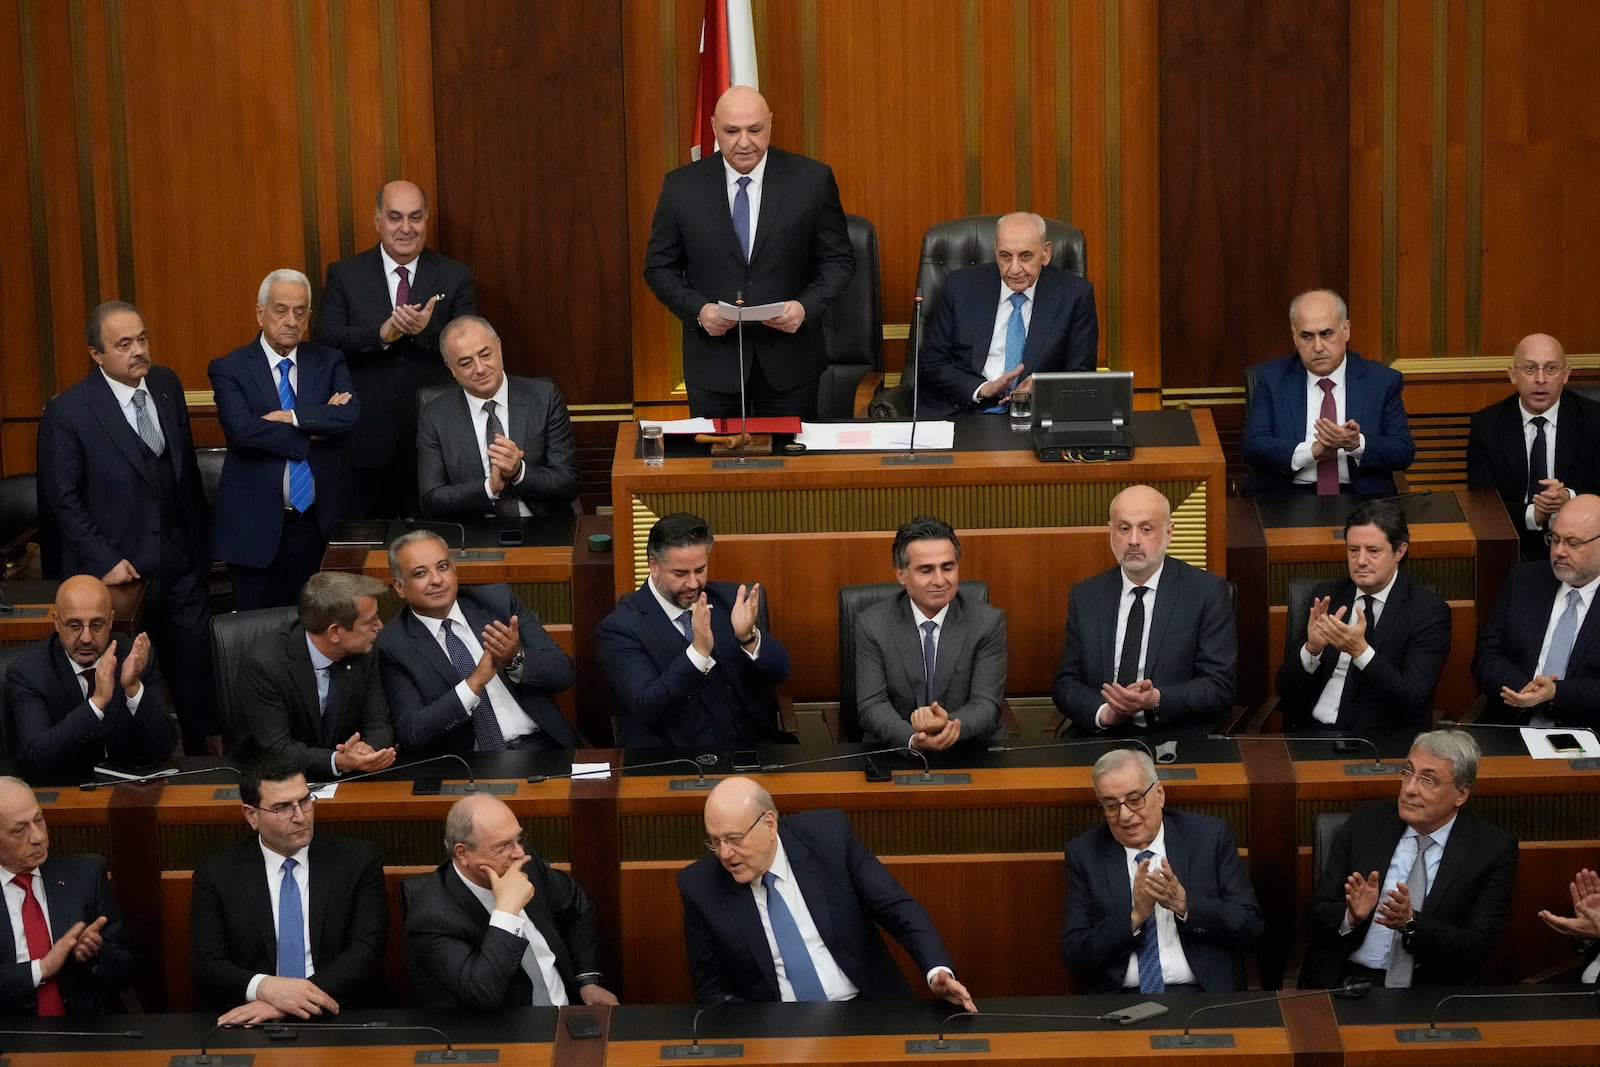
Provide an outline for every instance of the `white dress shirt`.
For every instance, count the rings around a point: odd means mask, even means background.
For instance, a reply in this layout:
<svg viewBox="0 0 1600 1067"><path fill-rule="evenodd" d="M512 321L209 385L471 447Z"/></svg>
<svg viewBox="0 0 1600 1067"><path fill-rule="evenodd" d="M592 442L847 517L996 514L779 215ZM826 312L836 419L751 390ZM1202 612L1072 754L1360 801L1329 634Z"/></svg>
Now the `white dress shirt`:
<svg viewBox="0 0 1600 1067"><path fill-rule="evenodd" d="M1317 480L1317 461L1313 458L1312 445L1315 438L1315 425L1319 418L1324 393L1318 384L1322 378L1306 373L1306 407L1307 415L1304 439L1296 447L1292 455L1293 480L1296 484L1315 485ZM1346 378L1349 363L1347 358L1325 377L1334 383L1332 394L1336 412L1335 422L1342 424L1347 420L1347 401ZM1365 447L1364 433L1359 436L1357 448L1348 452L1338 449L1337 456L1339 482L1343 485L1350 483L1349 462L1353 460L1359 463Z"/></svg>
<svg viewBox="0 0 1600 1067"><path fill-rule="evenodd" d="M509 441L510 438L509 391L509 377L502 374L499 388L492 398L479 398L463 390L468 408L484 474L484 492L492 500L497 500L501 494L494 493L490 483L490 467L487 451L489 445L487 403L492 400L495 405L495 412ZM533 514L523 500L517 499L519 517L528 517ZM520 484L526 472L525 461L509 484Z"/></svg>
<svg viewBox="0 0 1600 1067"><path fill-rule="evenodd" d="M1112 649L1112 676L1105 681L1114 682L1120 662L1129 616L1135 599L1133 591L1138 586L1130 580L1125 571L1120 573L1122 589L1118 604L1118 614ZM1137 681L1147 678L1148 641L1158 595L1158 586L1164 567L1164 563L1141 586L1148 591L1143 598L1144 628L1140 644ZM1108 710L1108 705L1103 703L1096 712L1096 725L1104 729L1106 725L1103 717ZM1148 727L1145 711L1141 710L1132 719L1140 727Z"/></svg>
<svg viewBox="0 0 1600 1067"><path fill-rule="evenodd" d="M282 868L286 858L296 860L296 865L291 874L299 891L306 978L310 978L315 972L312 946L309 935L309 919L311 908L309 888L309 846L301 849L290 857L286 857L268 847L258 839L263 859L266 882L268 888L272 921L275 937L279 931L280 902L283 873ZM246 1001L256 1001L260 982L273 975L255 974L246 987ZM267 814L264 818L275 818Z"/></svg>
<svg viewBox="0 0 1600 1067"><path fill-rule="evenodd" d="M681 608L663 596L652 582L647 580L645 584L674 627L681 631L678 621L683 612L693 610L689 608ZM691 639L686 648L686 655L702 674L708 673L716 663L714 656L703 656L695 648ZM759 628L755 629L755 639L749 647L738 646L752 661L758 657L761 642Z"/></svg>
<svg viewBox="0 0 1600 1067"><path fill-rule="evenodd" d="M1556 434L1560 403L1559 399L1545 411L1539 414L1546 420L1545 433L1545 469L1549 478L1555 478L1555 462ZM1518 406L1524 433L1524 449L1530 473L1532 468L1533 446L1537 430L1531 423L1536 414L1531 412L1519 402ZM1524 508L1524 525L1529 530L1542 529L1535 519L1535 511L1531 502ZM1573 499L1572 489L1567 489L1567 499Z"/></svg>
<svg viewBox="0 0 1600 1067"><path fill-rule="evenodd" d="M1005 370L1006 333L1013 311L1011 300L1014 291L1002 281L991 339L982 371L985 383L1001 376ZM1025 334L1031 326L1031 317L1035 304L1037 281L1022 292L1025 298L1021 311ZM975 390L973 400L979 399Z"/></svg>
<svg viewBox="0 0 1600 1067"><path fill-rule="evenodd" d="M776 878L774 889L782 896L804 941L828 1001L850 1000L859 995L859 991L839 967L822 939L795 879L780 836L770 870ZM794 1002L796 997L778 948L768 911L768 892L758 877L749 884L754 897L778 980L781 1001Z"/></svg>
<svg viewBox="0 0 1600 1067"><path fill-rule="evenodd" d="M728 163L727 158L723 157L726 187L730 218L739 188L738 181L741 177L747 177L751 179L746 189L747 198L749 203L749 233L751 248L745 250L747 260L751 258L758 231L758 225L763 195L765 167L769 156L764 153L761 159L748 175L741 175Z"/></svg>
<svg viewBox="0 0 1600 1067"><path fill-rule="evenodd" d="M1178 935L1178 918L1164 905L1157 903L1151 914L1155 918L1162 968L1162 979L1167 986L1195 984L1197 980L1188 962ZM1168 861L1165 850L1163 825L1147 848L1156 858L1150 859L1150 872L1158 869ZM1123 981L1124 988L1139 989L1138 952L1132 952L1129 957ZM1137 854L1143 850L1124 846L1130 889L1138 866Z"/></svg>
<svg viewBox="0 0 1600 1067"><path fill-rule="evenodd" d="M63 650L63 655L69 668L74 674L84 698L98 719L104 721L105 710L92 699L93 687L93 679L84 677L81 672L97 670L100 662L104 659L104 652L90 667L82 667ZM126 705L130 715L135 715L145 691L141 681L135 695L126 699ZM107 646L107 652L112 651L115 647L114 642ZM120 670L115 684L120 686Z"/></svg>
<svg viewBox="0 0 1600 1067"><path fill-rule="evenodd" d="M130 387L110 377L102 368L101 373L112 392L124 417L132 430L138 435L137 412L132 399L135 393L143 393L146 397L146 409L151 419L160 428L160 422L153 396L149 391L145 382L141 379L137 387ZM162 437L166 436L165 428L162 428Z"/></svg>
<svg viewBox="0 0 1600 1067"><path fill-rule="evenodd" d="M509 743L539 730L538 726L524 710L496 671L482 694L474 694L464 678L453 691L470 718L481 699L488 699L500 729L501 736ZM484 653L478 636L466 621L458 600L452 605L448 618L452 623L452 631L460 640L473 662L477 663ZM448 659L448 651L445 647L442 620L419 615L413 612L413 616L436 640Z"/></svg>
<svg viewBox="0 0 1600 1067"><path fill-rule="evenodd" d="M14 961L19 964L31 961L32 987L37 988L41 983L40 961L32 959L27 943L22 914L25 889L14 881L18 873L8 868L0 868L4 873L4 895L14 940ZM40 871L36 869L32 873L31 890L43 914L47 932L50 924L50 910ZM54 938L53 932L50 936L53 944Z"/></svg>
<svg viewBox="0 0 1600 1067"><path fill-rule="evenodd" d="M1535 673L1541 675L1547 673L1545 667L1558 621L1567 609L1568 594L1575 588L1561 582L1551 607L1540 650ZM1596 590L1600 585L1600 575L1580 587L1576 587L1580 597L1576 618L1575 636L1581 630L1588 611L1594 601ZM1577 647L1575 642L1573 652Z"/></svg>
<svg viewBox="0 0 1600 1067"><path fill-rule="evenodd" d="M1334 724L1338 718L1339 706L1352 662L1355 668L1365 670L1377 654L1368 639L1368 649L1353 661L1347 653L1337 652L1338 659L1312 711L1314 721L1325 724ZM1383 612L1386 600L1398 576L1398 570L1385 587L1373 596L1372 615L1365 620L1368 635ZM1335 650L1326 645L1320 656L1311 656L1303 643L1298 653L1301 665L1307 673L1315 673L1321 664L1321 657ZM1347 623L1352 620L1357 606L1364 607L1363 592L1357 586L1357 597L1345 619Z"/></svg>
<svg viewBox="0 0 1600 1067"><path fill-rule="evenodd" d="M300 395L298 379L298 369L297 348L292 350L286 355L280 355L267 343L263 335L259 339L260 346L267 357L269 376L276 391L283 376L278 369L279 363L286 358L292 362L288 377L296 399L296 407L300 402ZM283 504L285 508L291 507L289 461L285 460L281 487ZM298 418L294 409L288 409L293 425L298 427ZM315 487L313 481L313 503L315 498Z"/></svg>
<svg viewBox="0 0 1600 1067"><path fill-rule="evenodd" d="M416 289L416 270L421 252L408 263L402 264L392 258L380 242L379 251L385 273L391 307L395 306L398 288L399 276L396 272L396 268L403 265L407 268L408 280L412 288L407 304L426 304L433 294L420 294Z"/></svg>
<svg viewBox="0 0 1600 1067"><path fill-rule="evenodd" d="M543 935L524 912L512 913L496 910L492 891L480 886L466 878L457 865L452 863L452 869L461 881L489 914L489 924L521 938L525 941L553 1005L563 1006L569 1003L565 985L557 969L555 956ZM526 952L523 959L524 969L528 964Z"/></svg>
<svg viewBox="0 0 1600 1067"><path fill-rule="evenodd" d="M1360 946L1348 957L1352 962L1376 970L1387 970L1392 944L1400 934L1374 920ZM1407 879L1418 850L1416 830L1408 826L1394 850L1379 893L1378 904L1401 882ZM1429 890L1434 885L1444 850L1456 818L1453 814L1446 824L1428 835L1433 843L1423 858ZM1413 896L1410 903L1414 912L1425 912L1425 900ZM1346 934L1351 930L1348 907L1341 921L1340 934Z"/></svg>

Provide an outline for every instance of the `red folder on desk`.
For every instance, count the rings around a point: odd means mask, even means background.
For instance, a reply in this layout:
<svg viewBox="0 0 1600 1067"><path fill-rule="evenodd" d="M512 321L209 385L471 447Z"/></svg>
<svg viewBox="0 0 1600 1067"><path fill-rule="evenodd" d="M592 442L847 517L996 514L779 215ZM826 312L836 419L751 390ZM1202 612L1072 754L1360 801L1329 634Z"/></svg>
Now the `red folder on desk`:
<svg viewBox="0 0 1600 1067"><path fill-rule="evenodd" d="M712 419L718 434L736 434L741 432L797 434L801 432L801 419L795 415L783 417L752 417L742 421L737 417Z"/></svg>

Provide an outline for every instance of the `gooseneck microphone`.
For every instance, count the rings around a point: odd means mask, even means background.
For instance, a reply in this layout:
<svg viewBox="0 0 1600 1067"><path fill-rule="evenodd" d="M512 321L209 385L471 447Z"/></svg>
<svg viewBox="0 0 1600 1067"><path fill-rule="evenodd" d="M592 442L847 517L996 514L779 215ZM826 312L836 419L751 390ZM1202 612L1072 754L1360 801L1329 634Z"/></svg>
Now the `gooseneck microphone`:
<svg viewBox="0 0 1600 1067"><path fill-rule="evenodd" d="M1330 994L1346 999L1359 999L1371 991L1372 983L1364 979L1348 978L1340 986L1333 989L1317 989L1208 1004L1195 1009L1187 1017L1182 1036L1164 1035L1152 1035L1151 1048L1183 1048L1230 1047L1233 1043L1232 1034L1204 1035L1192 1035L1191 1029L1196 1018L1207 1012L1229 1008L1284 1001L1319 995Z"/></svg>
<svg viewBox="0 0 1600 1067"><path fill-rule="evenodd" d="M397 764L378 770L342 777L328 781L309 783L313 790L330 785L342 785L382 775L405 771L443 760L453 760L461 765L468 782L464 789L469 793L477 791L478 787L470 765L467 760L455 753L446 753L403 764Z"/></svg>
<svg viewBox="0 0 1600 1067"><path fill-rule="evenodd" d="M1346 764L1345 771L1346 775L1354 774L1365 775L1398 773L1398 764L1385 764L1375 742L1365 737L1349 734L1312 734L1308 735L1240 732L1208 734L1208 740L1218 741L1247 740L1314 742L1327 742L1332 744L1334 753L1355 752L1355 745L1365 745L1373 753L1373 762L1369 764Z"/></svg>
<svg viewBox="0 0 1600 1067"><path fill-rule="evenodd" d="M899 755L910 754L920 760L923 766L923 778L931 780L931 769L926 757L922 752L908 746L899 746L861 752L856 752L784 763L771 763L760 765L759 773L770 773L845 760L884 755Z"/></svg>
<svg viewBox="0 0 1600 1067"><path fill-rule="evenodd" d="M737 333L738 371L740 386L740 441L738 461L743 462L748 442L744 348L744 309L745 303L743 289L736 291L735 305L738 309Z"/></svg>
<svg viewBox="0 0 1600 1067"><path fill-rule="evenodd" d="M1418 1028L1396 1032L1397 1038L1404 1034L1414 1040L1438 1041L1445 1040L1475 1040L1479 1037L1475 1029L1468 1031L1440 1030L1437 1026L1437 1019L1441 1008L1450 1001L1461 1000L1510 1000L1538 997L1543 999L1581 997L1595 998L1597 994L1596 988L1590 987L1578 991L1556 992L1533 991L1526 993L1458 993L1446 995L1434 1004L1430 1012L1429 1024L1426 1029Z"/></svg>
<svg viewBox="0 0 1600 1067"><path fill-rule="evenodd" d="M1154 752L1146 742L1136 737L1099 737L1095 738L1077 738L1036 745L992 745L988 747L987 752L1027 752L1095 745L1105 745L1114 747L1127 746L1136 746L1143 749L1154 761L1156 757Z"/></svg>
<svg viewBox="0 0 1600 1067"><path fill-rule="evenodd" d="M698 1033L698 1029L701 1018L706 1012L722 1006L722 1004L710 1004L697 1010L693 1017L691 1027L692 1044L662 1045L660 1049L661 1059L714 1059L739 1058L743 1056L744 1048L743 1043L722 1043L701 1045Z"/></svg>
<svg viewBox="0 0 1600 1067"><path fill-rule="evenodd" d="M421 528L430 528L436 526L445 526L454 527L460 535L460 544L457 549L455 558L459 560L466 560L471 558L466 547L466 533L465 526L461 523L449 520L409 517L403 520L407 527L412 529Z"/></svg>
<svg viewBox="0 0 1600 1067"><path fill-rule="evenodd" d="M104 787L122 785L140 785L155 782L165 783L177 779L191 776L221 772L227 772L238 776L241 772L238 768L228 764L219 764L211 767L166 773L155 773L141 777L111 780L95 780L79 783L78 788L84 791L91 791Z"/></svg>
<svg viewBox="0 0 1600 1067"><path fill-rule="evenodd" d="M908 444L908 456L915 456L915 438L919 414L920 382L920 347L923 331L923 316L924 298L922 289L919 285L914 298L914 313L913 324L915 332L912 347L913 404L912 421Z"/></svg>

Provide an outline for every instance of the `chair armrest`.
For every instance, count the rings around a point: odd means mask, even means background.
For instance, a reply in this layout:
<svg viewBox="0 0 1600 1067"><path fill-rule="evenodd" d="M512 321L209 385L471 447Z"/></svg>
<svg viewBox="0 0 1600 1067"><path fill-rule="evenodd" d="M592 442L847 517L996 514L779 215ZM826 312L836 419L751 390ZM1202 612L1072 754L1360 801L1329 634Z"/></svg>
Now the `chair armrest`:
<svg viewBox="0 0 1600 1067"><path fill-rule="evenodd" d="M852 408L852 417L858 419L866 419L870 417L870 409L873 398L881 388L884 377L882 371L869 371L862 378L855 392Z"/></svg>
<svg viewBox="0 0 1600 1067"><path fill-rule="evenodd" d="M1244 725L1242 732L1253 733L1283 733L1283 715L1278 706L1278 697L1274 695L1267 698L1257 710L1252 714Z"/></svg>
<svg viewBox="0 0 1600 1067"><path fill-rule="evenodd" d="M872 398L869 411L870 418L887 419L903 419L911 417L913 396L911 383L903 381L892 388L881 391Z"/></svg>
<svg viewBox="0 0 1600 1067"><path fill-rule="evenodd" d="M1002 699L999 708L999 722L1006 730L1008 737L1012 738L1021 737L1021 730L1007 699Z"/></svg>
<svg viewBox="0 0 1600 1067"><path fill-rule="evenodd" d="M798 726L792 697L781 693L776 696L778 712L778 726L780 730L798 736Z"/></svg>
<svg viewBox="0 0 1600 1067"><path fill-rule="evenodd" d="M823 720L828 732L830 741L836 744L843 743L846 739L844 735L840 710L836 704L830 704L825 707L822 713Z"/></svg>

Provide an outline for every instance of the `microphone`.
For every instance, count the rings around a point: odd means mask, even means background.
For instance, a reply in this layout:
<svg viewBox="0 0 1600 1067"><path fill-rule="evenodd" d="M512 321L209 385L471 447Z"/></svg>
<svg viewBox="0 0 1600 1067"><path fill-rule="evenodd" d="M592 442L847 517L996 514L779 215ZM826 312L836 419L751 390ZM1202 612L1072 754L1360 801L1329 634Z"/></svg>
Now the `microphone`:
<svg viewBox="0 0 1600 1067"><path fill-rule="evenodd" d="M1581 990L1564 992L1494 993L1459 993L1446 995L1434 1004L1430 1012L1429 1024L1427 1028L1396 1029L1395 1034L1397 1041L1472 1041L1481 1040L1481 1035L1476 1027L1437 1029L1437 1017L1440 1010L1447 1002L1454 1000L1479 999L1525 999L1531 997L1549 998L1572 997L1596 997L1596 991L1593 987Z"/></svg>
<svg viewBox="0 0 1600 1067"><path fill-rule="evenodd" d="M1486 722L1467 722L1449 719L1442 719L1437 723L1441 727L1459 729L1477 729L1482 728L1515 730L1519 731L1524 728L1524 724Z"/></svg>
<svg viewBox="0 0 1600 1067"><path fill-rule="evenodd" d="M1097 1015L1062 1014L1058 1013L962 1012L954 1013L943 1019L936 1040L908 1039L905 1044L906 1054L989 1052L988 1039L950 1040L944 1037L951 1023L959 1019L1019 1019L1061 1021L1117 1022L1125 1026L1137 1021L1166 1014L1170 1008L1151 1000L1122 1009Z"/></svg>
<svg viewBox="0 0 1600 1067"><path fill-rule="evenodd" d="M774 763L764 764L759 767L759 773L769 773L844 760L884 755L909 754L918 758L923 764L923 780L932 780L931 770L926 757L922 752L907 746L900 746L862 752L856 752L785 763Z"/></svg>
<svg viewBox="0 0 1600 1067"><path fill-rule="evenodd" d="M468 783L463 787L465 792L476 793L480 788L477 784L470 765L463 757L454 753L445 753L404 764L392 765L383 769L339 778L330 781L309 783L313 790L330 785L342 785L386 774L409 770L443 760L453 760L462 765Z"/></svg>
<svg viewBox="0 0 1600 1067"><path fill-rule="evenodd" d="M1200 1035L1191 1035L1191 1028L1196 1017L1208 1011L1272 1002L1278 1002L1331 993L1349 999L1357 999L1366 995L1373 988L1370 981L1348 977L1336 990L1318 989L1203 1005L1191 1012L1186 1021L1182 1035L1152 1035L1150 1046L1154 1049L1181 1048L1226 1048L1235 1045L1232 1033Z"/></svg>
<svg viewBox="0 0 1600 1067"><path fill-rule="evenodd" d="M673 765L686 764L697 772L697 782L706 783L692 788L710 788L712 784L706 779L704 766L715 766L718 758L715 754L703 754L692 759L682 757L629 766L619 766L611 771L619 777L629 771L635 771ZM597 772L568 770L570 771L549 775L537 774L528 776L527 781L536 784L548 781L565 779Z"/></svg>
<svg viewBox="0 0 1600 1067"><path fill-rule="evenodd" d="M468 550L466 546L467 537L464 524L455 521L413 517L407 516L403 520L408 529L429 528L436 526L452 526L458 531L461 544L454 554L454 558L459 561L495 561L504 559L504 551Z"/></svg>
<svg viewBox="0 0 1600 1067"><path fill-rule="evenodd" d="M920 343L922 338L924 297L920 285L916 291L914 299L914 323L915 333L912 356L913 382L913 401L912 424L908 444L908 456L915 456L915 437L919 412L920 380Z"/></svg>
<svg viewBox="0 0 1600 1067"><path fill-rule="evenodd" d="M740 444L736 462L743 464L745 460L745 453L748 442L748 435L744 362L744 321L743 312L745 304L743 290L737 290L735 304L739 310L737 329L738 374L740 385Z"/></svg>
<svg viewBox="0 0 1600 1067"><path fill-rule="evenodd" d="M152 782L164 782L190 776L215 773L221 771L238 775L242 772L238 768L228 764L219 764L214 766L186 771L157 772L142 777L132 778L123 778L111 781L94 780L81 783L77 787L83 791L91 791L107 786L148 784Z"/></svg>
<svg viewBox="0 0 1600 1067"><path fill-rule="evenodd" d="M52 1038L64 1036L117 1038L122 1039L142 1039L144 1035L142 1030L133 1029L118 1031L95 1031L44 1029L25 1030L21 1029L0 1029L0 1037L37 1037Z"/></svg>
<svg viewBox="0 0 1600 1067"><path fill-rule="evenodd" d="M1428 497L1432 495L1434 490L1429 488L1400 493L1385 497L1377 498L1378 502L1390 502L1419 497Z"/></svg>
<svg viewBox="0 0 1600 1067"><path fill-rule="evenodd" d="M987 752L1023 752L1075 747L1090 745L1136 746L1144 750L1154 762L1156 757L1154 752L1146 742L1136 737L1099 737L1095 738L1078 738L1038 745L990 745Z"/></svg>
<svg viewBox="0 0 1600 1067"><path fill-rule="evenodd" d="M1209 734L1207 740L1265 740L1315 742L1320 741L1331 742L1335 753L1354 752L1357 744L1365 745L1371 749L1374 758L1372 764L1358 763L1345 764L1346 775L1385 775L1398 773L1398 765L1384 763L1376 743L1367 738L1350 734L1326 735L1297 735L1241 732Z"/></svg>
<svg viewBox="0 0 1600 1067"><path fill-rule="evenodd" d="M723 1005L713 1004L698 1009L692 1019L691 1032L692 1043L688 1045L661 1045L660 1055L662 1059L702 1058L707 1059L742 1058L744 1054L743 1043L699 1044L698 1028L701 1016L706 1012Z"/></svg>

